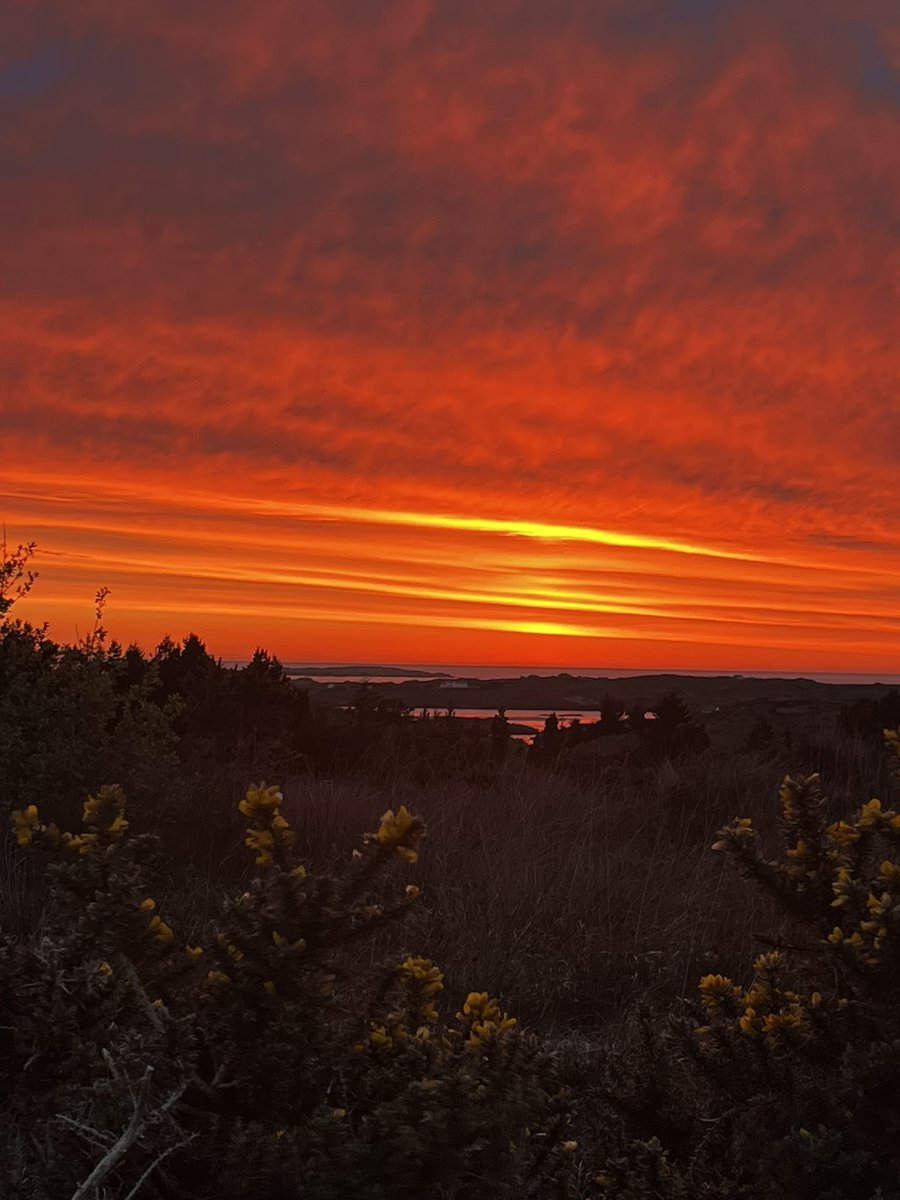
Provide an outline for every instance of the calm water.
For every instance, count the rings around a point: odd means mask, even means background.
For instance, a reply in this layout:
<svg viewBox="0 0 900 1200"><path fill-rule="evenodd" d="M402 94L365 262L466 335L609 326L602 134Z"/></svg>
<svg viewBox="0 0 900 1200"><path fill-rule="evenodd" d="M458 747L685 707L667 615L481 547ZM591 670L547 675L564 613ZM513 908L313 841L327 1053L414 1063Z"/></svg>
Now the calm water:
<svg viewBox="0 0 900 1200"><path fill-rule="evenodd" d="M506 709L506 719L513 724L526 726L535 730L543 730L544 722L553 710L517 709ZM560 723L567 723L575 719L594 722L599 719L599 711L578 711L566 709L555 711ZM497 712L497 708L463 708L451 705L454 717L463 718L492 718ZM412 716L421 716L423 711L420 707L412 710ZM431 708L426 711L441 713L447 710L441 706L436 709Z"/></svg>

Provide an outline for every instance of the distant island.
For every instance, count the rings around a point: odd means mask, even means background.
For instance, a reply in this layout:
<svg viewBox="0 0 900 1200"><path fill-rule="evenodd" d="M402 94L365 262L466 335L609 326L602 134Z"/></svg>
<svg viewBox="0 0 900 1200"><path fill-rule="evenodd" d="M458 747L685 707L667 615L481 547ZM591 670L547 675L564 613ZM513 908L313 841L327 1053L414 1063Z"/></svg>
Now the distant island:
<svg viewBox="0 0 900 1200"><path fill-rule="evenodd" d="M432 671L412 668L376 665L350 665L286 667L286 674L292 677L298 676L307 677L344 677L348 676L373 678L378 677L399 677L421 679L447 679L453 677L444 672Z"/></svg>

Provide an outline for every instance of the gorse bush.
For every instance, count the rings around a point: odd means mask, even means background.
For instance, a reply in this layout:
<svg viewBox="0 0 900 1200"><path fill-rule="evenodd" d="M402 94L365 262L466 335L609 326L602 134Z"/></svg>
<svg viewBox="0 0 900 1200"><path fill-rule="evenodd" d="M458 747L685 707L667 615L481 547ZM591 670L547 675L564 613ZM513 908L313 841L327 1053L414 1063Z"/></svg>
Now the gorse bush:
<svg viewBox="0 0 900 1200"><path fill-rule="evenodd" d="M424 826L403 807L389 811L337 873L319 876L299 861L277 787L250 787L240 806L258 873L245 893L225 901L215 930L200 945L183 941L152 894L149 881L159 847L154 836L130 834L122 789L106 786L84 804L82 830L64 833L32 803L12 815L19 848L45 854L55 921L40 940L8 942L0 950L3 1021L0 1050L3 1195L19 1197L305 1197L544 1194L545 1186L562 1190L573 1142L566 1136L567 1100L551 1081L545 1054L486 993L470 993L449 1021L440 1018L444 976L430 960L408 956L391 970L363 969L357 947L385 922L399 918L417 900L418 888L397 878L416 858Z"/></svg>
<svg viewBox="0 0 900 1200"><path fill-rule="evenodd" d="M663 1017L639 1012L615 1061L606 1065L598 1099L616 1135L602 1139L607 1164L596 1179L602 1195L623 1197L707 1195L750 1198L789 1195L816 1200L900 1197L900 814L873 798L847 819L833 820L817 776L784 780L780 790L782 854L765 857L750 819L738 819L720 831L714 848L731 854L754 885L774 896L785 919L769 949L756 957L748 985L716 972L700 979L698 1003L677 1005ZM900 759L900 733L884 731L889 747Z"/></svg>
<svg viewBox="0 0 900 1200"><path fill-rule="evenodd" d="M640 1004L615 1042L575 1066L541 1047L487 992L472 992L445 1013L446 980L432 960L411 955L385 967L359 949L417 905L420 889L402 878L417 859L424 825L403 806L386 811L377 829L335 871L320 875L300 861L278 788L254 785L238 805L257 874L244 892L227 897L207 936L186 942L150 885L161 848L155 836L130 831L122 789L105 786L85 802L79 831L62 831L32 803L13 813L12 829L20 853L43 856L53 916L40 938L8 940L0 947L0 1127L3 1195L26 1198L191 1197L375 1198L529 1196L650 1198L799 1196L803 1200L888 1200L900 1196L900 1021L897 991L900 894L900 814L876 800L835 821L816 777L789 779L780 788L783 853L764 857L751 821L739 818L721 831L715 847L732 855L750 879L775 897L785 916L745 985L717 972L700 978L697 998L663 1010ZM888 733L891 749L900 753L900 734Z"/></svg>

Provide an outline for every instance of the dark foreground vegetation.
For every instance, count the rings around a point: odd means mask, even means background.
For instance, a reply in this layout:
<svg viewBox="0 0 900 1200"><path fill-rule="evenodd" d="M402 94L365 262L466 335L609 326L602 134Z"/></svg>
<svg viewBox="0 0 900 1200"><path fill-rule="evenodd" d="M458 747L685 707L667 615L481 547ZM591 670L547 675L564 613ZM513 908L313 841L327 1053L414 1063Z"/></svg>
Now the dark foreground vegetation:
<svg viewBox="0 0 900 1200"><path fill-rule="evenodd" d="M889 801L900 750L890 699L848 709L834 724L788 740L759 724L727 755L708 746L702 724L673 695L660 702L658 723L623 713L606 754L584 761L580 735L549 726L530 754L510 743L502 716L479 732L437 719L413 722L366 690L342 717L317 711L263 651L242 671L225 670L194 636L148 655L109 643L100 624L76 645L60 645L8 611L29 582L27 548L2 559L0 579L0 797L9 827L0 855L0 1196L30 1200L148 1200L540 1197L886 1199L900 1198L900 817Z"/></svg>

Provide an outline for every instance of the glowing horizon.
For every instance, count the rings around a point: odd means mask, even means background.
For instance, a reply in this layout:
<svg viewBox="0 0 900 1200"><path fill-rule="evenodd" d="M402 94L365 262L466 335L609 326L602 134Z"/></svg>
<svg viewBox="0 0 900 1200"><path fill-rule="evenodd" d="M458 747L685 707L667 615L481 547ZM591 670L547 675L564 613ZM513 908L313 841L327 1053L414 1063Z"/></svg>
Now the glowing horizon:
<svg viewBox="0 0 900 1200"><path fill-rule="evenodd" d="M0 301L0 514L10 543L37 541L39 582L20 612L65 640L91 624L93 593L108 586L110 635L148 648L195 630L222 659L245 659L261 644L285 661L472 663L529 666L900 673L900 252L896 236L900 167L900 11L822 0L813 39L801 0L519 1L387 0L381 5L217 6L203 0L179 13L149 2L13 0L9 36L0 53L0 129L10 217L0 230L6 286Z"/></svg>

